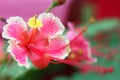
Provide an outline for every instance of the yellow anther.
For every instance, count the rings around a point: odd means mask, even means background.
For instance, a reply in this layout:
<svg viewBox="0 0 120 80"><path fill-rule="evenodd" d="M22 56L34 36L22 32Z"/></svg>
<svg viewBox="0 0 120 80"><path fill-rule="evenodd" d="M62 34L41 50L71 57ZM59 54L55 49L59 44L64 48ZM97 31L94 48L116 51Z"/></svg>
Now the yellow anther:
<svg viewBox="0 0 120 80"><path fill-rule="evenodd" d="M75 59L76 55L74 53L70 53L70 57L69 55L70 59Z"/></svg>
<svg viewBox="0 0 120 80"><path fill-rule="evenodd" d="M97 21L96 20L94 17L90 17L89 22L91 24L92 24Z"/></svg>
<svg viewBox="0 0 120 80"><path fill-rule="evenodd" d="M37 19L37 15L31 18L29 18L28 22L28 26L30 26L32 28L37 28L42 27L43 24L42 24L41 20L39 20Z"/></svg>

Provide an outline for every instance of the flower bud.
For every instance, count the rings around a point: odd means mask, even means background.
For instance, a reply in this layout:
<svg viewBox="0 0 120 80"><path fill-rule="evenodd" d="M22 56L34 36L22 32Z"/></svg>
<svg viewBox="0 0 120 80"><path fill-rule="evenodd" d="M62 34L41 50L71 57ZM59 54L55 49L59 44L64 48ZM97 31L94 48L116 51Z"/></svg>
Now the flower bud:
<svg viewBox="0 0 120 80"><path fill-rule="evenodd" d="M54 0L53 3L54 8L56 6L58 6L63 4L67 1L65 0Z"/></svg>

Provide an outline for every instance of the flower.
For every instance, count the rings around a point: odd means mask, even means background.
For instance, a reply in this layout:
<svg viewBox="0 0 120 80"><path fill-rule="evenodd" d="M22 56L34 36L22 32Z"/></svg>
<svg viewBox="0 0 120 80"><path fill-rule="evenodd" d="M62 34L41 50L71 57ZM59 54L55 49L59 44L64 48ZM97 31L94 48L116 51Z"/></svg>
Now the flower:
<svg viewBox="0 0 120 80"><path fill-rule="evenodd" d="M66 34L66 35L70 41L70 43L71 51L69 57L67 58L74 61L83 62L88 62L89 63L96 62L96 59L91 57L91 49L89 43L84 37L82 33L83 30L79 28L74 29L76 28L74 28L74 24L69 22L68 24L69 30Z"/></svg>
<svg viewBox="0 0 120 80"><path fill-rule="evenodd" d="M69 40L63 36L62 35L63 31L64 33L64 27L60 20L51 13L43 13L38 16L35 16L31 18L28 20L28 24L29 28L28 28L26 23L22 18L17 16L18 17L9 17L11 18L7 19L7 22L7 23L9 23L4 26L2 36L7 39L9 39L8 43L9 43L7 50L14 58L17 62L18 62L19 66L25 66L27 69L30 65L28 61L28 57L34 65L36 67L41 69L47 67L51 60L55 60L56 58L61 59L65 59L65 57L67 57L70 51L69 45Z"/></svg>
<svg viewBox="0 0 120 80"><path fill-rule="evenodd" d="M63 62L70 65L75 66L81 69L79 70L84 73L91 71L92 71L103 74L109 73L113 72L114 68L112 67L107 68L102 66L91 64L92 63L96 62L97 60L96 58L92 58L91 51L92 51L88 41L84 38L83 34L86 30L86 27L80 28L75 28L73 23L69 22L68 21L68 25L69 29L67 33L66 34L67 37L70 41L70 45L71 51L69 55L66 60L62 61Z"/></svg>

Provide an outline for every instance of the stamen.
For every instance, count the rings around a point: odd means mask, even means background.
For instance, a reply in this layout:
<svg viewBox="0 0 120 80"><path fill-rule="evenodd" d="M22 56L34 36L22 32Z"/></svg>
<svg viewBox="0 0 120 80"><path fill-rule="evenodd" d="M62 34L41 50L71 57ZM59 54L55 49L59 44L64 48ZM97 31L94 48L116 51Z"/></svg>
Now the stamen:
<svg viewBox="0 0 120 80"><path fill-rule="evenodd" d="M36 25L37 15L35 15L35 21L34 25Z"/></svg>
<svg viewBox="0 0 120 80"><path fill-rule="evenodd" d="M82 35L87 29L86 25L85 27L83 27L76 37L70 41L70 45L71 44L77 39L78 39L78 37Z"/></svg>
<svg viewBox="0 0 120 80"><path fill-rule="evenodd" d="M110 67L106 70L110 73L112 73L114 70L114 68L112 67Z"/></svg>
<svg viewBox="0 0 120 80"><path fill-rule="evenodd" d="M43 24L42 24L41 20L39 20L37 19L37 15L35 15L35 16L29 19L28 22L28 26L30 26L32 28L37 28L42 27Z"/></svg>
<svg viewBox="0 0 120 80"><path fill-rule="evenodd" d="M107 68L102 66L94 65L89 64L85 63L82 63L70 60L66 59L64 60L52 57L51 58L52 60L56 60L56 62L52 61L50 62L56 64L63 63L73 66L74 66L82 70L83 73L85 69L85 72L87 69L87 72L91 71L96 72L100 74L105 74L110 73L114 71L114 68L112 67Z"/></svg>
<svg viewBox="0 0 120 80"><path fill-rule="evenodd" d="M85 26L84 26L81 31L82 31L82 33L86 32L88 28Z"/></svg>
<svg viewBox="0 0 120 80"><path fill-rule="evenodd" d="M108 68L101 66L97 66L93 67L93 70L97 72L97 73L108 74L106 73L111 73L115 70L114 69L113 67L108 67Z"/></svg>

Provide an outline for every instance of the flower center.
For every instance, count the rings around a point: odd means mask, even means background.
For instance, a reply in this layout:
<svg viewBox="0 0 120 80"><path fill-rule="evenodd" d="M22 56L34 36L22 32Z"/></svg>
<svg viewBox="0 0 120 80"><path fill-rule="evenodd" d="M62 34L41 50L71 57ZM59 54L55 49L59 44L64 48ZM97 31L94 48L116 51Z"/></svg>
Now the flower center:
<svg viewBox="0 0 120 80"><path fill-rule="evenodd" d="M37 28L42 27L43 24L42 24L41 20L39 20L37 19L37 15L36 15L31 18L29 18L28 22L28 26L30 26L32 28Z"/></svg>

